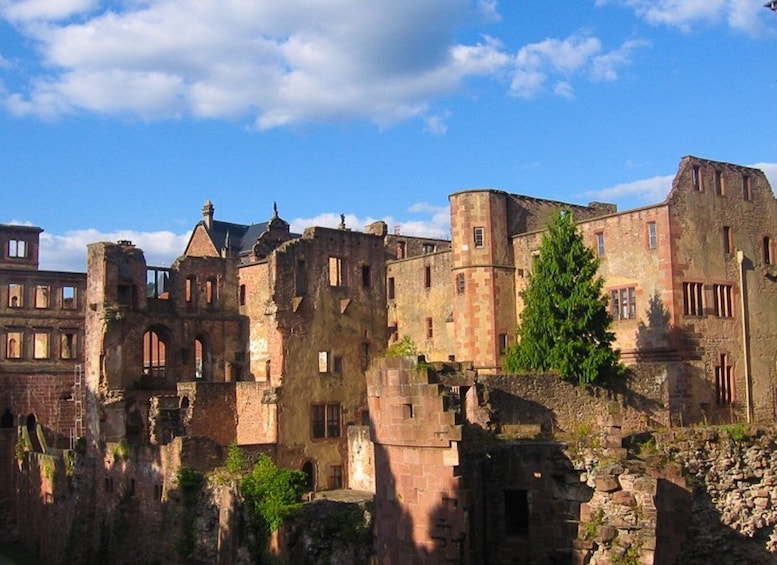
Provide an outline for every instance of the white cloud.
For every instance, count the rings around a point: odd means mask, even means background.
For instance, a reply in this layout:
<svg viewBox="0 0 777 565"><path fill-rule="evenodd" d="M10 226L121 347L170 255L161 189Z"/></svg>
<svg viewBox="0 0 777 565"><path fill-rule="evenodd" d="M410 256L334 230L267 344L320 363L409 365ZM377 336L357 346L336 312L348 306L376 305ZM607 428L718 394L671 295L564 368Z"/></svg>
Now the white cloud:
<svg viewBox="0 0 777 565"><path fill-rule="evenodd" d="M543 92L548 81L554 79L553 93L566 98L574 98L574 91L569 79L573 76L583 74L593 81L612 81L618 79L618 68L631 64L631 56L635 49L649 45L646 41L632 40L624 42L617 50L605 52L599 39L586 34L576 34L563 39L547 39L541 42L527 45L520 49L515 57L515 69L511 84L511 94L523 98L533 98Z"/></svg>
<svg viewBox="0 0 777 565"><path fill-rule="evenodd" d="M483 34L482 39L466 45L453 40L459 28L498 22L497 0L396 0L392 2L354 2L350 0L284 0L131 0L106 4L91 0L0 0L0 13L32 47L39 60L19 67L5 82L7 92L0 92L0 103L11 113L50 119L84 112L149 120L193 118L247 121L262 129L314 122L366 119L383 126L418 117L432 134L444 134L446 114L431 103L438 98L457 92L469 78L482 77L511 80L511 93L529 99L539 94L549 80L559 96L573 96L571 75L579 74L593 80L614 80L638 43L628 43L608 53L597 38L582 33L563 39L548 39L512 52L498 39Z"/></svg>
<svg viewBox="0 0 777 565"><path fill-rule="evenodd" d="M623 183L602 189L588 192L588 196L601 201L610 202L617 202L624 199L633 199L646 204L658 203L663 201L668 194L671 188L674 175L664 175L635 181L627 183Z"/></svg>
<svg viewBox="0 0 777 565"><path fill-rule="evenodd" d="M618 4L633 10L636 15L652 25L663 25L676 28L684 32L691 32L696 25L711 25L725 23L733 29L753 35L761 35L766 31L765 20L766 14L761 1L751 0L597 0L596 5Z"/></svg>
<svg viewBox="0 0 777 565"><path fill-rule="evenodd" d="M189 238L190 233L176 234L168 231L148 232L140 232L129 230L120 230L113 232L100 232L94 229L68 231L63 235L55 235L44 231L40 236L40 269L47 270L86 272L87 245L94 242L128 240L144 251L147 264L151 266L170 266L183 251Z"/></svg>

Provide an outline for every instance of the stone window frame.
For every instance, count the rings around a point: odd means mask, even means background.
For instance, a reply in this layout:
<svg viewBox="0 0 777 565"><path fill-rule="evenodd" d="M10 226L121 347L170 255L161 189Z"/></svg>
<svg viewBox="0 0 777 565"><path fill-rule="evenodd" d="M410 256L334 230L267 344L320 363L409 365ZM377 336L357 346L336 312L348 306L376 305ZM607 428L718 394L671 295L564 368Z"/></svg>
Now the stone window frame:
<svg viewBox="0 0 777 565"><path fill-rule="evenodd" d="M763 237L762 242L762 260L764 265L770 265L774 264L774 248L773 243L771 238L768 235Z"/></svg>
<svg viewBox="0 0 777 565"><path fill-rule="evenodd" d="M73 310L78 308L78 288L74 285L65 284L60 288L61 306L63 310Z"/></svg>
<svg viewBox="0 0 777 565"><path fill-rule="evenodd" d="M729 362L727 353L719 353L718 361L714 368L716 403L720 406L724 406L732 404L736 401L736 391L735 380L732 366Z"/></svg>
<svg viewBox="0 0 777 565"><path fill-rule="evenodd" d="M345 487L344 480L343 468L342 464L332 464L328 466L329 473L328 474L328 486L330 490L341 489Z"/></svg>
<svg viewBox="0 0 777 565"><path fill-rule="evenodd" d="M654 221L649 221L647 224L647 231L648 247L651 251L657 249L658 245L658 236L657 223Z"/></svg>
<svg viewBox="0 0 777 565"><path fill-rule="evenodd" d="M722 236L723 248L724 254L728 256L732 255L734 251L734 247L733 230L731 226L724 225L722 228Z"/></svg>
<svg viewBox="0 0 777 565"><path fill-rule="evenodd" d="M693 281L687 281L683 283L683 312L685 316L700 317L704 315L704 283Z"/></svg>
<svg viewBox="0 0 777 565"><path fill-rule="evenodd" d="M434 322L432 317L425 317L425 330L426 340L430 340L434 338Z"/></svg>
<svg viewBox="0 0 777 565"><path fill-rule="evenodd" d="M614 321L637 319L636 286L629 286L610 290L610 313Z"/></svg>
<svg viewBox="0 0 777 565"><path fill-rule="evenodd" d="M396 292L395 277L392 276L387 278L387 296L388 300L395 300Z"/></svg>
<svg viewBox="0 0 777 565"><path fill-rule="evenodd" d="M78 358L79 349L78 351L79 333L77 329L61 329L59 333L59 358L63 360L74 360ZM67 353L69 349L69 354Z"/></svg>
<svg viewBox="0 0 777 565"><path fill-rule="evenodd" d="M432 285L432 269L430 265L424 265L424 288L429 289Z"/></svg>
<svg viewBox="0 0 777 565"><path fill-rule="evenodd" d="M51 306L51 286L47 284L36 284L34 287L34 307L37 309L49 309Z"/></svg>
<svg viewBox="0 0 777 565"><path fill-rule="evenodd" d="M726 195L726 190L725 181L723 173L720 169L716 169L714 174L715 192L716 195L721 197Z"/></svg>
<svg viewBox="0 0 777 565"><path fill-rule="evenodd" d="M747 174L742 174L742 185L743 199L746 201L752 201L753 199L752 186L751 177Z"/></svg>
<svg viewBox="0 0 777 565"><path fill-rule="evenodd" d="M456 294L461 295L465 294L466 286L466 281L464 273L456 273Z"/></svg>
<svg viewBox="0 0 777 565"><path fill-rule="evenodd" d="M43 360L47 360L51 358L51 329L34 329L32 333L32 355L33 359L38 361Z"/></svg>
<svg viewBox="0 0 777 565"><path fill-rule="evenodd" d="M713 291L713 299L714 313L716 317L733 318L733 304L732 293L733 285L729 284L716 284L718 283L712 285Z"/></svg>
<svg viewBox="0 0 777 565"><path fill-rule="evenodd" d="M13 238L8 240L6 250L6 257L9 259L25 259L29 257L29 252L30 248L28 240Z"/></svg>
<svg viewBox="0 0 777 565"><path fill-rule="evenodd" d="M311 433L311 439L316 440L336 439L342 437L342 405L338 402L318 402L311 404L310 411Z"/></svg>
<svg viewBox="0 0 777 565"><path fill-rule="evenodd" d="M4 358L7 360L15 361L24 359L25 350L24 343L25 333L23 329L19 328L10 328L5 331L4 342Z"/></svg>
<svg viewBox="0 0 777 565"><path fill-rule="evenodd" d="M473 242L475 248L485 248L485 228L481 226L477 226L473 228Z"/></svg>
<svg viewBox="0 0 777 565"><path fill-rule="evenodd" d="M605 236L604 231L598 231L594 233L596 241L596 247L595 247L598 258L604 258L606 249L605 246Z"/></svg>

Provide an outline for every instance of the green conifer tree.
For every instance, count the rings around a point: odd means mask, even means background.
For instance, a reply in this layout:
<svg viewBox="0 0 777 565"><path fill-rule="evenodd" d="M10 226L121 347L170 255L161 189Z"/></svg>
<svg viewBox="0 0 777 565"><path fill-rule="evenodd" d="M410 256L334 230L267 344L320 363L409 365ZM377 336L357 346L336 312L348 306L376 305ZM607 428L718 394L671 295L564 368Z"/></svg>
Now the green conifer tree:
<svg viewBox="0 0 777 565"><path fill-rule="evenodd" d="M586 247L569 210L564 209L552 218L542 239L539 255L535 258L527 286L521 294L524 305L517 333L517 343L507 350L504 365L506 370L513 372L538 371L557 371L564 379L584 384L602 381L612 375L622 374L623 368L619 361L619 353L613 349L614 334L609 330L611 319L607 307L607 298L602 294L603 278L597 274L599 262L590 248Z"/></svg>

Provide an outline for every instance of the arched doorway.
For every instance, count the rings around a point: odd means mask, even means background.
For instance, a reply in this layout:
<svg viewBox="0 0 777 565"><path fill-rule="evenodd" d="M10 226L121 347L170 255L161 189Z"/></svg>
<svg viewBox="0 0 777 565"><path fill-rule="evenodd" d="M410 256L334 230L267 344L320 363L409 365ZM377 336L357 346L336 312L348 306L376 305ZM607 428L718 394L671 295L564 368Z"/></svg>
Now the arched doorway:
<svg viewBox="0 0 777 565"><path fill-rule="evenodd" d="M306 485L307 490L312 491L316 491L315 470L315 464L311 461L307 461L302 465L301 471L305 474L306 478Z"/></svg>

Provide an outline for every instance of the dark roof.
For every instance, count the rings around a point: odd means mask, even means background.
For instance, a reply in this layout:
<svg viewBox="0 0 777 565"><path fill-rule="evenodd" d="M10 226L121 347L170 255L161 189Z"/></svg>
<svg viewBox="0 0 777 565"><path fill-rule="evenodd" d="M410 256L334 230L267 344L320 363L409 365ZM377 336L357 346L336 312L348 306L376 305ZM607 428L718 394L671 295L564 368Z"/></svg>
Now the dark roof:
<svg viewBox="0 0 777 565"><path fill-rule="evenodd" d="M250 252L260 235L268 229L269 222L265 222L248 225L244 225L221 221L213 220L213 226L208 232L217 250L223 249L227 240L227 234L229 238L229 251L236 254Z"/></svg>

